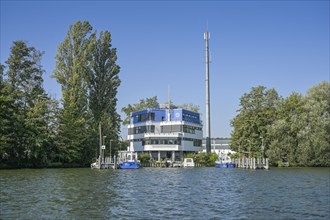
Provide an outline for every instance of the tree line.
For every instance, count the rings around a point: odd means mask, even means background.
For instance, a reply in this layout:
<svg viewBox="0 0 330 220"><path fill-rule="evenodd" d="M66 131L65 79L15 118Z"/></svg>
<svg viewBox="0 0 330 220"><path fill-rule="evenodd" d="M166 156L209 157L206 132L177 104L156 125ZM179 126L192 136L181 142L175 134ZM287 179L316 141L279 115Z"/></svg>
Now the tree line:
<svg viewBox="0 0 330 220"><path fill-rule="evenodd" d="M87 166L98 156L100 144L112 145L112 155L119 150L120 143L119 136L121 119L117 111L117 90L121 82L119 78L120 67L116 64L117 58L116 48L112 48L110 31L98 32L86 21L79 21L70 26L62 43L59 45L55 61L56 65L52 75L62 87L62 97L60 101L48 95L43 87L43 77L44 71L41 64L43 53L32 46L23 41L14 41L9 56L5 64L0 66L0 167L26 167ZM324 81L308 90L306 96L294 92L286 98L280 97L275 89L268 89L263 86L253 87L249 93L245 93L240 99L240 108L237 115L231 122L233 129L231 136L232 140L231 148L235 151L253 156L268 156L273 165L279 165L284 162L288 162L293 166L330 166L330 83ZM156 96L142 100L137 104L127 106L121 109L127 115L123 123L128 125L131 112L148 108L160 108ZM199 112L199 107L191 104L185 104L177 107ZM168 103L172 108L174 103Z"/></svg>
<svg viewBox="0 0 330 220"><path fill-rule="evenodd" d="M15 41L11 48L9 57L5 63L0 65L0 151L1 167L12 167L85 166L90 164L99 155L99 145L108 143L112 140L112 153L118 150L119 146L120 117L116 110L117 104L117 90L121 82L119 78L120 67L116 63L117 59L116 48L112 48L110 31L98 32L86 21L79 21L71 25L62 43L58 47L56 58L56 66L52 75L61 86L63 98L59 101L47 94L43 86L43 76L44 72L41 63L43 53L23 41ZM103 144L103 136L108 136Z"/></svg>
<svg viewBox="0 0 330 220"><path fill-rule="evenodd" d="M233 129L231 136L231 148L241 155L243 154L258 157L264 156L269 158L272 164L281 166L284 162L288 162L290 166L330 166L330 83L325 81L309 89L306 95L299 94L294 92L286 98L280 97L275 89L268 89L263 86L253 87L249 93L245 93L240 99L240 107L236 116L231 122Z"/></svg>

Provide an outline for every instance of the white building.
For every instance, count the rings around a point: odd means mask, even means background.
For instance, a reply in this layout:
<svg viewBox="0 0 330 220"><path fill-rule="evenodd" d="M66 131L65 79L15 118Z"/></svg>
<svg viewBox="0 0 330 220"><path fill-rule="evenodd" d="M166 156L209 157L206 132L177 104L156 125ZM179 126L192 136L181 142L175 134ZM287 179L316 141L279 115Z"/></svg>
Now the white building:
<svg viewBox="0 0 330 220"><path fill-rule="evenodd" d="M135 151L139 153L147 153L151 156L152 160L160 161L161 160L181 161L184 155L188 153L201 151L202 147L202 141L203 135L202 126L199 113L194 112L183 109L148 109L136 112L133 112L131 116L131 122L128 128L128 139L130 142L129 151Z"/></svg>

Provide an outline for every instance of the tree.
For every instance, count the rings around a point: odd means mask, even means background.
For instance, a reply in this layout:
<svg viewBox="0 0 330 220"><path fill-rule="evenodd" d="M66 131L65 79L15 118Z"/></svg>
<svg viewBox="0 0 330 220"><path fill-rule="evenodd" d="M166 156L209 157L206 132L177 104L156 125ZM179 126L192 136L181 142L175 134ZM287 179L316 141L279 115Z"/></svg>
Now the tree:
<svg viewBox="0 0 330 220"><path fill-rule="evenodd" d="M305 95L304 111L299 120L300 131L298 133L298 140L299 140L297 152L299 164L301 166L330 166L330 160L329 162L330 154L330 87L330 83L325 81L324 81L319 84L315 86L308 90L306 97Z"/></svg>
<svg viewBox="0 0 330 220"><path fill-rule="evenodd" d="M117 57L116 52L116 48L112 48L110 31L100 32L98 40L95 33L91 35L90 41L91 61L89 71L87 77L88 77L89 95L89 105L92 112L95 123L100 129L103 128L103 134L107 134L111 140L117 140L120 128L120 116L116 111L117 99L116 97L118 88L121 82L118 75L121 68L116 63Z"/></svg>
<svg viewBox="0 0 330 220"><path fill-rule="evenodd" d="M0 87L4 81L4 72L5 66L1 64L0 65Z"/></svg>
<svg viewBox="0 0 330 220"><path fill-rule="evenodd" d="M178 107L177 108L185 109L191 111L198 113L199 113L200 110L200 106L196 105L192 103L185 103L181 105L176 106Z"/></svg>
<svg viewBox="0 0 330 220"><path fill-rule="evenodd" d="M268 132L271 142L267 153L269 157L273 164L275 164L279 161L288 162L292 165L297 165L298 162L297 157L297 150L299 141L298 134L300 130L300 117L304 111L303 107L304 103L303 96L297 93L292 93L291 95L282 101L279 105L277 116L277 120L273 124L268 127Z"/></svg>
<svg viewBox="0 0 330 220"><path fill-rule="evenodd" d="M151 160L149 159L151 159L149 154L147 153L143 153L139 154L139 159L142 164L147 163Z"/></svg>
<svg viewBox="0 0 330 220"><path fill-rule="evenodd" d="M89 120L88 107L88 91L87 76L89 72L88 67L90 63L90 52L88 49L90 45L90 33L92 30L92 26L86 21L83 22L79 21L70 26L69 30L63 42L59 45L56 57L56 67L53 73L53 76L62 87L62 96L63 108L60 117L59 140L59 145L62 156L62 161L68 163L85 163L82 160L85 146L90 134L87 121Z"/></svg>
<svg viewBox="0 0 330 220"><path fill-rule="evenodd" d="M101 146L102 138L105 134L113 140L117 140L120 127L120 119L119 115L116 111L117 99L117 90L120 84L119 73L120 68L116 63L117 57L115 48L111 48L111 36L109 31L101 32L97 38L96 31L92 33L93 27L86 21L83 22L79 21L70 26L68 33L63 42L58 46L58 53L56 57L56 68L53 75L62 86L63 101L63 108L60 114L60 123L59 132L62 161L69 163L77 163L83 165L88 164L92 159L92 155L96 155L98 151L97 138L97 128L100 127L99 142ZM101 122L103 131L101 133Z"/></svg>
<svg viewBox="0 0 330 220"><path fill-rule="evenodd" d="M309 89L306 96L303 96L296 93L292 94L283 101L279 108L277 120L269 127L268 132L271 138L271 142L268 154L273 164L284 161L289 162L290 166L329 166L330 148L330 142L329 138L330 128L330 84L327 82L321 82L320 84Z"/></svg>
<svg viewBox="0 0 330 220"><path fill-rule="evenodd" d="M124 119L123 124L126 125L130 123L131 115L132 112L138 111L150 108L157 109L159 108L159 104L156 96L140 100L139 103L131 105L132 104L129 104L125 107L124 107L120 110L126 114L126 118Z"/></svg>
<svg viewBox="0 0 330 220"><path fill-rule="evenodd" d="M10 56L6 62L8 66L8 71L4 75L2 67L1 79L2 77L1 88L1 135L2 142L0 150L2 157L5 163L19 166L36 165L35 162L41 163L46 162L41 158L46 156L42 156L48 147L44 144L47 140L48 129L47 124L46 113L48 110L47 105L42 104L49 99L42 86L43 81L42 76L44 71L41 66L40 62L43 53L37 50L33 47L28 47L26 43L22 41L15 41L12 46ZM4 79L3 75L7 76Z"/></svg>
<svg viewBox="0 0 330 220"><path fill-rule="evenodd" d="M265 86L259 86L257 87L252 87L250 93L245 93L240 99L240 107L238 115L230 122L233 127L233 131L231 135L232 145L231 144L232 149L236 151L240 150L241 151L250 152L252 156L261 156L262 152L261 146L263 141L266 151L270 140L267 134L267 127L271 125L276 119L278 105L281 99L275 89L271 89L267 90Z"/></svg>

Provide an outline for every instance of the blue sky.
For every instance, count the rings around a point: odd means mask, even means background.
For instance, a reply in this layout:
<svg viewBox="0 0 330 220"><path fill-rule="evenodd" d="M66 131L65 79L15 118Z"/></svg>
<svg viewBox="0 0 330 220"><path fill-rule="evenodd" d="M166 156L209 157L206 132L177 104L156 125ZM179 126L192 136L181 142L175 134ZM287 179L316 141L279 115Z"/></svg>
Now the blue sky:
<svg viewBox="0 0 330 220"><path fill-rule="evenodd" d="M200 106L205 119L205 44L203 36L208 24L208 29L211 34L210 44L211 56L210 72L211 86L211 135L218 137L229 137L231 132L230 121L237 113L240 97L254 86L263 85L269 88L275 88L284 98L294 91L305 94L308 89L324 80L329 81L329 1L1 1L0 60L2 64L7 60L12 42L16 40L23 40L45 53L42 60L42 65L46 72L44 76L44 86L46 91L57 98L61 97L60 85L50 77L55 67L55 58L57 47L63 40L70 25L79 20L88 20L97 31L109 30L112 35L112 43L118 52L118 63L121 67L120 77L122 81L118 95L118 110L130 103L136 103L142 98L157 96L160 103L167 101L168 85L171 89L171 98L175 104L192 103ZM123 136L128 131L123 126Z"/></svg>

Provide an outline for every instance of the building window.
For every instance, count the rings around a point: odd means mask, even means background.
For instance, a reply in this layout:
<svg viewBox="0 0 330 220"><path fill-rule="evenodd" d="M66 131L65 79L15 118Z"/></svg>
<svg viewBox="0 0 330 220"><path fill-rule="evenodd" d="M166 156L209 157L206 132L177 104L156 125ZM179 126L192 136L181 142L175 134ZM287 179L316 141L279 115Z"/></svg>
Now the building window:
<svg viewBox="0 0 330 220"><path fill-rule="evenodd" d="M137 122L153 121L155 120L155 113L151 112L147 113L141 114L134 116L137 118Z"/></svg>
<svg viewBox="0 0 330 220"><path fill-rule="evenodd" d="M181 139L179 138L147 138L143 139L143 145L181 145Z"/></svg>
<svg viewBox="0 0 330 220"><path fill-rule="evenodd" d="M163 125L165 126L161 126L161 133L168 133L177 132L181 132L182 130L182 125Z"/></svg>
<svg viewBox="0 0 330 220"><path fill-rule="evenodd" d="M201 147L202 145L202 140L200 139L187 138L183 138L184 141L189 141L193 142L193 146Z"/></svg>
<svg viewBox="0 0 330 220"><path fill-rule="evenodd" d="M133 128L129 128L128 130L128 134L130 135L134 134L149 133L154 133L155 131L155 126L153 125L149 125L151 126L138 126Z"/></svg>
<svg viewBox="0 0 330 220"><path fill-rule="evenodd" d="M203 130L199 127L184 125L183 125L183 132L188 133L195 134L195 131L198 130Z"/></svg>

